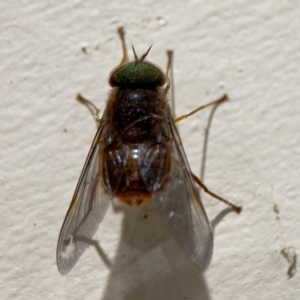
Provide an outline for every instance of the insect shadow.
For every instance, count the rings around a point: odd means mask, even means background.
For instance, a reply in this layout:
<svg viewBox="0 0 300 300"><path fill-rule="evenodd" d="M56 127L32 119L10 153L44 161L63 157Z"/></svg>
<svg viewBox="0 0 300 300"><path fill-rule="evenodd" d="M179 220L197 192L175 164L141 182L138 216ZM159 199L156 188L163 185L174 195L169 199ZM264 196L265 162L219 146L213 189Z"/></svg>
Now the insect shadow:
<svg viewBox="0 0 300 300"><path fill-rule="evenodd" d="M204 182L206 165L206 161L208 149L209 138L210 130L215 113L218 108L222 103L219 102L214 105L211 110L208 119L205 131L203 145L202 152L202 156L200 172L200 177L202 182ZM222 220L228 214L236 211L233 207L228 207L224 209L217 215L215 217L211 222L211 226L214 233L216 227Z"/></svg>
<svg viewBox="0 0 300 300"><path fill-rule="evenodd" d="M117 211L123 213L123 216L121 236L113 263L110 268L110 273L107 281L105 290L100 299L145 300L159 299L170 300L188 299L195 300L210 300L209 292L203 275L195 265L189 259L171 236L161 217L155 208L150 204L142 207L138 210L134 210L126 207L118 207Z"/></svg>

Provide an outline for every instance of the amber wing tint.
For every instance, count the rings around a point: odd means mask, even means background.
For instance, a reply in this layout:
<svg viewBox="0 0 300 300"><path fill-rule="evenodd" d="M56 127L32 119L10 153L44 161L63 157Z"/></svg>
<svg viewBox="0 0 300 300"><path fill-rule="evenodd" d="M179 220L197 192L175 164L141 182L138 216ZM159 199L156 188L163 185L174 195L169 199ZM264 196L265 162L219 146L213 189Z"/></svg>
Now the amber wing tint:
<svg viewBox="0 0 300 300"><path fill-rule="evenodd" d="M213 247L213 238L212 231L197 189L191 175L191 171L179 136L172 117L169 114L168 121L172 138L170 141L171 161L171 169L169 173L168 184L165 188L154 196L154 200L160 213L165 220L170 233L182 249L191 260L195 264L203 271L207 269L211 259Z"/></svg>
<svg viewBox="0 0 300 300"><path fill-rule="evenodd" d="M100 126L95 137L86 161L78 183L70 206L64 221L60 234L57 247L57 265L61 274L66 274L71 270L87 247L88 245L86 239L92 238L96 231L106 212L112 197L111 194L107 193L105 190L99 175L99 161L103 147L102 142L100 139L103 128Z"/></svg>

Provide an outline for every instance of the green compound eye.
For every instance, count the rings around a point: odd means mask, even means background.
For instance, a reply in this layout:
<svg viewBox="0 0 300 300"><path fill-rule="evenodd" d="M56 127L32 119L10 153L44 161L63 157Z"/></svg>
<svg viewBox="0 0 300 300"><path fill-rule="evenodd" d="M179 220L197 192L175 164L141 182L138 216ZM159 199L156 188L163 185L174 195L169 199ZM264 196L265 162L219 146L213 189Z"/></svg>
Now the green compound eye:
<svg viewBox="0 0 300 300"><path fill-rule="evenodd" d="M114 71L112 73L109 80L109 84L113 87L117 86L136 85L146 85L161 86L165 84L165 77L161 70L157 67L147 62L140 62L132 62L118 68Z"/></svg>

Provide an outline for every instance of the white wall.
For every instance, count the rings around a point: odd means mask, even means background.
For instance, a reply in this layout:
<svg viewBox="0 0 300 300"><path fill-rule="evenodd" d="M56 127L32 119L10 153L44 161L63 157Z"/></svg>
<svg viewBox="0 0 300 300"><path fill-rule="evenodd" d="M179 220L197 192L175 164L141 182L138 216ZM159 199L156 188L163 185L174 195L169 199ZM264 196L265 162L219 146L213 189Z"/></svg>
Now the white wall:
<svg viewBox="0 0 300 300"><path fill-rule="evenodd" d="M0 119L1 128L0 195L0 248L1 262L0 281L1 299L187 299L223 300L236 299L299 299L299 273L289 280L287 272L290 265L280 252L288 246L291 252L299 253L300 204L299 200L300 154L300 50L300 2L295 0L231 1L93 1L2 1L0 5L1 32L0 41L1 60ZM174 73L176 93L177 115L185 113L226 93L231 100L218 108L211 125L206 164L205 183L215 192L244 207L242 214L227 213L226 206L203 194L203 201L210 219L216 224L214 256L210 268L203 276L195 271L183 272L175 266L162 275L168 257L156 247L146 250L148 264L141 266L142 256L129 261L125 257L117 275L111 273L91 246L68 276L61 277L56 267L55 253L58 234L96 129L93 119L85 107L75 102L75 96L79 91L103 109L109 89L107 82L108 74L121 60L121 47L115 30L121 25L125 26L128 45L133 44L140 55L154 43L148 59L165 68L166 60L165 49L175 50ZM179 127L193 171L199 175L204 132L210 110L208 109L182 122ZM122 214L110 211L97 235L104 250L112 261L123 256L118 247ZM157 261L165 261L156 267ZM81 50L86 47L86 54Z"/></svg>

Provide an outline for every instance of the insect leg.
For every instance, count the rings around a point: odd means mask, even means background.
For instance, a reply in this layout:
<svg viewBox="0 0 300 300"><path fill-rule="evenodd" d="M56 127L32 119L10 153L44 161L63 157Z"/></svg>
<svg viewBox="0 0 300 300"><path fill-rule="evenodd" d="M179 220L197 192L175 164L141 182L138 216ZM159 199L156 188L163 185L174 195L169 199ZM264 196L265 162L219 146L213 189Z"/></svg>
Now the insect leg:
<svg viewBox="0 0 300 300"><path fill-rule="evenodd" d="M121 66L127 63L128 61L128 57L126 47L125 36L125 32L123 27L119 27L117 30L118 33L121 40L122 46L123 57L119 65L120 66Z"/></svg>
<svg viewBox="0 0 300 300"><path fill-rule="evenodd" d="M77 94L76 99L78 101L87 107L93 116L98 126L100 123L100 116L99 118L100 111L96 106L96 105L89 100L85 98L80 94Z"/></svg>
<svg viewBox="0 0 300 300"><path fill-rule="evenodd" d="M168 50L166 51L168 58L166 70L165 76L166 78L166 85L163 91L163 96L165 97L167 94L170 88L170 82L169 75L172 64L173 56L173 52L172 50ZM173 114L174 110L174 99L172 99L172 104L171 102L172 108L171 106L172 112Z"/></svg>
<svg viewBox="0 0 300 300"><path fill-rule="evenodd" d="M224 94L220 99L210 102L197 108L196 109L189 113L176 118L174 121L176 123L182 120L187 118L192 115L205 108L212 105L216 105L226 101L228 100L228 98L227 94Z"/></svg>
<svg viewBox="0 0 300 300"><path fill-rule="evenodd" d="M192 173L192 176L195 182L207 193L213 197L217 199L222 202L223 202L231 207L239 214L241 212L242 208L241 206L237 206L228 201L212 192L208 189L196 175Z"/></svg>

